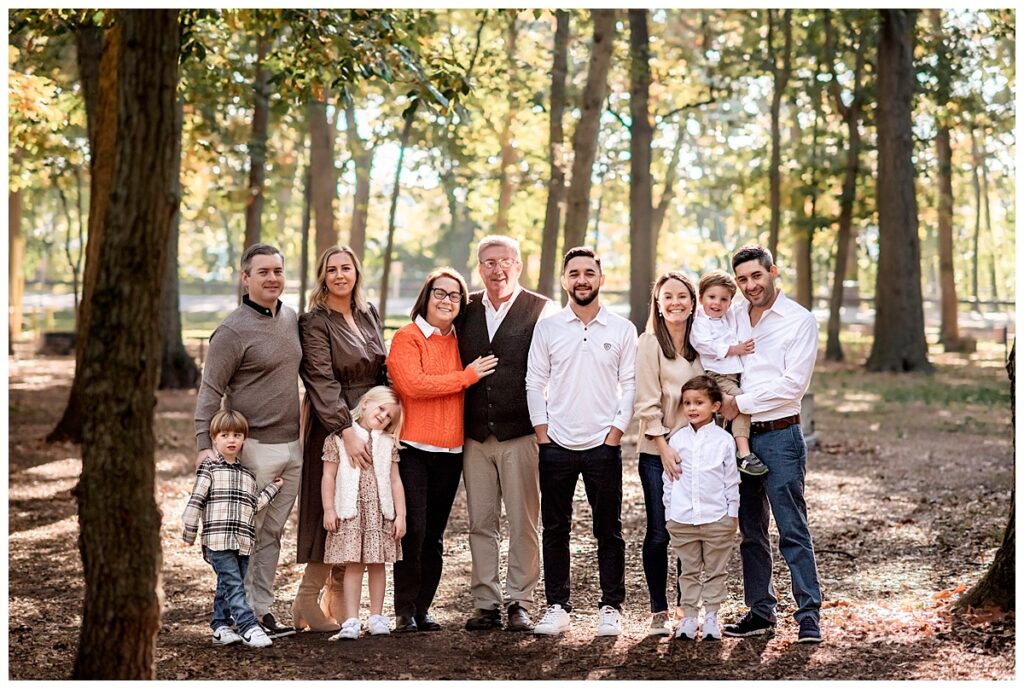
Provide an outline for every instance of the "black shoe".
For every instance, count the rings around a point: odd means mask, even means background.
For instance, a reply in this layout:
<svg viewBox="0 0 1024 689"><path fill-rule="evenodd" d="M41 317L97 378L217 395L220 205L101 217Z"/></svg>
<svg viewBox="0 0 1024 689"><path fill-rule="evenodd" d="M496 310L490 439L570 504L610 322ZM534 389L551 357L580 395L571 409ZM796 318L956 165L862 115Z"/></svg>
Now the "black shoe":
<svg viewBox="0 0 1024 689"><path fill-rule="evenodd" d="M416 621L413 616L401 615L396 615L396 624L394 630L395 633L417 632L418 628Z"/></svg>
<svg viewBox="0 0 1024 689"><path fill-rule="evenodd" d="M768 467L752 452L745 456L737 458L737 468L742 473L753 476L761 476L769 472Z"/></svg>
<svg viewBox="0 0 1024 689"><path fill-rule="evenodd" d="M272 639L293 635L296 633L295 628L281 625L277 622L272 614L268 612L258 621L268 637Z"/></svg>
<svg viewBox="0 0 1024 689"><path fill-rule="evenodd" d="M484 609L476 608L473 616L469 618L465 624L465 629L469 631L482 631L502 628L501 615L499 609Z"/></svg>
<svg viewBox="0 0 1024 689"><path fill-rule="evenodd" d="M525 608L517 603L512 603L507 610L507 630L519 632L532 632L534 629L534 625Z"/></svg>
<svg viewBox="0 0 1024 689"><path fill-rule="evenodd" d="M775 624L768 620L757 615L751 611L749 611L738 623L726 624L723 628L723 634L730 637L773 636L775 632Z"/></svg>
<svg viewBox="0 0 1024 689"><path fill-rule="evenodd" d="M797 643L821 643L822 639L818 621L813 618L805 618L799 622L799 629Z"/></svg>
<svg viewBox="0 0 1024 689"><path fill-rule="evenodd" d="M440 631L441 627L428 612L424 614L415 616L415 621L417 628L421 631L427 632Z"/></svg>

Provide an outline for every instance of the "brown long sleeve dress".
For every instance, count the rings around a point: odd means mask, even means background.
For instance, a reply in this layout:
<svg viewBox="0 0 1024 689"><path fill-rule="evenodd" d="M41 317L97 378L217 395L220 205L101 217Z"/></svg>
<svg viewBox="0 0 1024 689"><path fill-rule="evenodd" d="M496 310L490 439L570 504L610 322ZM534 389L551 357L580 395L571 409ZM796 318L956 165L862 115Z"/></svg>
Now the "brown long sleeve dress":
<svg viewBox="0 0 1024 689"><path fill-rule="evenodd" d="M321 496L321 482L323 474L323 445L329 433L338 433L352 424L350 409L354 409L361 396L373 386L386 383L385 361L386 357L380 318L372 303L365 313L353 308L353 315L362 335L362 340L356 335L340 313L319 309L304 314L298 319L302 352L300 374L306 390L302 406L303 430L303 462L299 498L299 513L297 539L297 563L323 562L327 531L323 528L323 510Z"/></svg>

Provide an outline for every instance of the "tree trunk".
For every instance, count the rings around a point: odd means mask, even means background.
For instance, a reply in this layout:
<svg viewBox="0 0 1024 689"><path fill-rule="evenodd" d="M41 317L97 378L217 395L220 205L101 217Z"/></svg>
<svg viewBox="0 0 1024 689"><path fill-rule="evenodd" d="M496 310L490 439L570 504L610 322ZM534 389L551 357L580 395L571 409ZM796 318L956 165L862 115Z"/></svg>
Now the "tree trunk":
<svg viewBox="0 0 1024 689"><path fill-rule="evenodd" d="M338 238L334 220L334 204L336 193L336 182L334 170L331 137L327 120L327 102L317 101L308 105L310 140L310 162L312 170L312 205L316 228L315 253L317 258L327 249L337 244Z"/></svg>
<svg viewBox="0 0 1024 689"><path fill-rule="evenodd" d="M648 304L655 263L652 229L652 195L650 169L651 159L651 145L653 130L649 113L649 94L651 78L649 40L646 9L629 9L628 14L630 30L631 79L630 98L630 253L630 319L639 332L643 331L647 318Z"/></svg>
<svg viewBox="0 0 1024 689"><path fill-rule="evenodd" d="M1001 546L997 551L992 564L983 578L958 600L956 608L960 610L976 609L991 606L998 606L1005 611L1015 610L1015 490L1011 490L1009 515ZM1015 342L1006 363L1009 380L1011 403L1011 413L1010 436L1013 443L1013 451L1012 456L1016 456L1015 449L1015 437L1013 431L1016 427L1015 422Z"/></svg>
<svg viewBox="0 0 1024 689"><path fill-rule="evenodd" d="M173 181L175 143L174 116L180 34L176 10L127 10L118 12L123 40L116 81L105 80L104 91L117 100L117 134L112 159L111 192L101 220L102 264L98 267L93 295L94 310L82 348L83 410L82 474L74 492L77 499L85 593L78 652L72 676L76 679L155 679L155 638L160 626L161 516L156 502L153 417L160 347L160 288L166 264L165 255L175 203L169 194Z"/></svg>
<svg viewBox="0 0 1024 689"><path fill-rule="evenodd" d="M76 59L85 105L87 133L91 152L96 150L96 135L97 123L93 115L97 112L100 84L101 61L104 48L104 30L99 26L83 25L76 28Z"/></svg>
<svg viewBox="0 0 1024 689"><path fill-rule="evenodd" d="M9 191L8 225L9 243L9 354L13 353L13 342L21 336L22 332L24 285L24 262L25 238L22 232L21 224L23 205L23 190Z"/></svg>
<svg viewBox="0 0 1024 689"><path fill-rule="evenodd" d="M979 311L979 276L980 256L981 202L980 180L979 178L980 156L975 129L972 123L970 130L972 167L972 185L974 193L975 209L975 219L972 249L972 269L971 273L972 279L972 296L974 303L973 307L975 311Z"/></svg>
<svg viewBox="0 0 1024 689"><path fill-rule="evenodd" d="M877 80L878 108L877 118L878 146L877 199L879 221L879 253L875 299L876 312L873 344L867 363L868 370L898 372L919 371L930 372L934 369L928 360L924 329L918 220L914 183L912 120L912 101L915 79L913 56L916 10L880 10L882 17L879 42Z"/></svg>
<svg viewBox="0 0 1024 689"><path fill-rule="evenodd" d="M807 196L804 180L798 178L792 193L792 203L797 219L792 230L793 262L795 269L795 289L794 300L809 310L812 308L811 299L811 222L813 218L813 206L808 209L808 203L813 203ZM793 119L791 129L791 142L795 148L803 138L798 117L796 103L793 102ZM813 171L816 164L813 144L808 168Z"/></svg>
<svg viewBox="0 0 1024 689"><path fill-rule="evenodd" d="M557 260L557 247L560 224L561 208L565 198L565 160L563 122L566 98L566 82L568 69L569 13L565 10L556 10L556 31L554 39L553 64L550 101L549 142L548 146L550 173L543 231L538 286L538 292L550 297L554 295L554 277Z"/></svg>
<svg viewBox="0 0 1024 689"><path fill-rule="evenodd" d="M515 148L512 144L512 131L517 107L517 90L514 86L517 73L516 47L518 34L518 26L514 13L509 19L505 48L508 60L508 68L505 77L506 82L511 85L507 93L507 110L499 136L500 154L499 195L497 213L494 228L495 234L507 234L508 226L508 216L514 190L513 175L517 156Z"/></svg>
<svg viewBox="0 0 1024 689"><path fill-rule="evenodd" d="M47 442L82 442L82 379L78 374L81 370L92 310L92 296L100 263L104 226L103 219L113 186L114 152L118 123L117 85L121 42L119 26L115 25L104 34L99 68L79 66L83 76L83 90L88 82L84 75L95 73L99 76L93 112L85 113L94 137L91 142L89 227L81 303L76 329L76 374L73 380L67 404L61 419L46 438ZM93 48L78 57L80 61L94 58L97 51Z"/></svg>
<svg viewBox="0 0 1024 689"><path fill-rule="evenodd" d="M939 127L935 140L938 169L938 242L941 297L941 314L940 341L948 351L956 351L960 342L958 323L958 307L956 291L954 265L953 226L952 157L949 128L944 121Z"/></svg>
<svg viewBox="0 0 1024 689"><path fill-rule="evenodd" d="M391 197L386 243L383 259L383 268L378 312L383 323L386 318L386 309L393 248L397 203L400 192L400 178L405 151L411 134L416 109L415 104L408 108L404 114L404 123L399 142L399 152Z"/></svg>
<svg viewBox="0 0 1024 689"><path fill-rule="evenodd" d="M654 255L658 256L658 246L661 230L669 207L674 197L674 189L681 152L685 137L685 125L680 125L667 168L664 183L658 203L654 208L652 213L651 230L652 237L651 244Z"/></svg>
<svg viewBox="0 0 1024 689"><path fill-rule="evenodd" d="M305 312L309 278L309 235L311 220L311 168L308 164L304 176L303 209L302 224L300 234L301 239L300 258L300 289L298 314Z"/></svg>
<svg viewBox="0 0 1024 689"><path fill-rule="evenodd" d="M567 207L564 233L563 250L583 244L590 210L590 199L592 168L596 154L600 124L600 116L604 108L607 89L607 78L610 64L615 32L615 9L591 10L593 21L593 40L587 78L583 93L582 114L572 137L573 159L570 186L567 193Z"/></svg>
<svg viewBox="0 0 1024 689"><path fill-rule="evenodd" d="M353 160L356 181L349 241L348 245L362 262L364 260L365 244L371 186L371 176L374 152L359 135L354 105L349 99L345 105L346 129L348 143Z"/></svg>
<svg viewBox="0 0 1024 689"><path fill-rule="evenodd" d="M771 105L771 153L769 173L770 195L770 209L771 213L768 248L775 260L779 259L777 252L780 230L781 181L780 176L781 157L780 144L780 111L783 95L791 74L792 34L791 10L783 10L782 26L784 37L784 43L781 68L777 64L773 44L774 20L774 9L767 11L768 26L767 35L768 57L771 61L771 70L773 78L773 89Z"/></svg>
<svg viewBox="0 0 1024 689"><path fill-rule="evenodd" d="M253 84L253 112L251 136L248 147L250 162L246 208L245 246L247 247L260 242L266 168L267 147L269 116L269 70L264 66L269 42L261 30L257 37L257 54L256 71Z"/></svg>
<svg viewBox="0 0 1024 689"><path fill-rule="evenodd" d="M979 147L978 165L980 169L981 208L983 212L985 229L988 235L991 248L988 253L990 273L991 297L993 301L998 300L998 294L995 257L997 244L995 240L991 219L988 190L987 155L984 139ZM999 308L994 304L992 308Z"/></svg>
<svg viewBox="0 0 1024 689"><path fill-rule="evenodd" d="M174 167L171 173L170 197L173 201L173 215L168 236L166 259L160 308L160 319L162 336L161 361L158 389L190 389L198 387L200 372L194 360L188 353L183 342L179 296L178 249L180 222L181 183L180 179L181 165L181 143L184 99L177 97L175 105L174 133Z"/></svg>

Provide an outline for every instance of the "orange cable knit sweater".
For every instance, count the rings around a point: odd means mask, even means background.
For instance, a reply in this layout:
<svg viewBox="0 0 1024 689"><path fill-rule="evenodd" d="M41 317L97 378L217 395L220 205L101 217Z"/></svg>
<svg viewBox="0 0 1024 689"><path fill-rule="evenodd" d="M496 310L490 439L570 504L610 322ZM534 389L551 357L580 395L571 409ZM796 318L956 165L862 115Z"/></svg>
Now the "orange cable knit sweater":
<svg viewBox="0 0 1024 689"><path fill-rule="evenodd" d="M474 371L462 369L456 337L435 334L426 339L415 322L402 327L394 336L387 360L388 372L403 406L405 419L400 439L453 449L464 443L463 425L464 390L479 379Z"/></svg>

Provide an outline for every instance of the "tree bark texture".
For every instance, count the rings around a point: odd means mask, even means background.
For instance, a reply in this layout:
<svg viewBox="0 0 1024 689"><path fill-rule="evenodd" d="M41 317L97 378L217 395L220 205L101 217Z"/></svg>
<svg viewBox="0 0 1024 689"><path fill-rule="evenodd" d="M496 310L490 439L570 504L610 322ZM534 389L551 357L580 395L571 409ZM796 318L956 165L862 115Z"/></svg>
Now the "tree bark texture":
<svg viewBox="0 0 1024 689"><path fill-rule="evenodd" d="M518 105L517 90L514 86L517 76L517 64L516 51L518 32L516 16L509 16L509 22L505 45L508 61L506 80L511 86L508 90L507 101L507 109L499 136L500 154L499 193L497 213L493 232L499 234L507 234L509 212L515 187L514 176L517 154L512 142L513 125Z"/></svg>
<svg viewBox="0 0 1024 689"><path fill-rule="evenodd" d="M104 33L100 65L94 71L99 75L94 111L86 113L87 121L93 121L91 128L94 138L91 142L89 227L82 290L82 299L76 327L76 374L73 380L67 404L60 420L47 437L47 442L82 442L82 382L79 373L82 369L83 358L92 310L92 298L101 255L106 207L113 188L114 150L119 123L118 118L117 86L121 41L119 24ZM80 66L83 75L92 73L93 67L85 68ZM95 56L94 50L87 53L90 58Z"/></svg>
<svg viewBox="0 0 1024 689"><path fill-rule="evenodd" d="M399 142L399 151L391 197L385 249L383 259L383 268L378 311L382 322L385 320L393 249L397 204L400 193L400 179L405 151L411 134L416 108L412 107L407 110L404 117L404 123Z"/></svg>
<svg viewBox="0 0 1024 689"><path fill-rule="evenodd" d="M950 138L950 129L946 123L942 123L939 127L935 140L938 169L938 242L941 297L941 313L940 342L946 347L947 351L956 350L960 342L958 323L958 305L956 291L954 265L952 169L952 154Z"/></svg>
<svg viewBox="0 0 1024 689"><path fill-rule="evenodd" d="M303 193L303 209L302 224L300 234L301 239L300 258L300 288L298 313L302 315L305 311L309 277L309 237L311 221L311 168L307 165L303 178L304 182Z"/></svg>
<svg viewBox="0 0 1024 689"><path fill-rule="evenodd" d="M778 64L774 49L773 38L775 27L774 10L768 9L767 14L767 37L768 57L771 62L771 70L773 78L773 89L771 105L771 152L769 173L770 197L770 208L771 212L768 247L777 263L779 257L777 253L780 232L781 200L781 187L780 168L781 164L780 119L781 102L791 73L792 33L791 10L783 10L782 25L784 40L781 66Z"/></svg>
<svg viewBox="0 0 1024 689"><path fill-rule="evenodd" d="M310 138L311 142L310 157L312 172L312 203L315 222L316 248L316 259L326 250L337 244L338 240L334 216L334 203L336 195L336 180L334 170L331 138L327 118L327 102L317 101L309 104L308 109Z"/></svg>
<svg viewBox="0 0 1024 689"><path fill-rule="evenodd" d="M564 233L563 249L567 250L583 243L590 213L590 198L592 170L596 154L600 124L600 116L603 110L607 93L607 78L611 59L615 30L615 10L591 10L593 21L593 40L587 78L583 93L582 112L572 138L573 158L570 186L567 193L567 206Z"/></svg>
<svg viewBox="0 0 1024 689"><path fill-rule="evenodd" d="M76 60L85 104L87 133L91 151L96 149L96 118L89 116L97 111L97 102L100 86L100 67L104 46L104 31L100 26L85 25L76 28Z"/></svg>
<svg viewBox="0 0 1024 689"><path fill-rule="evenodd" d="M565 159L563 121L566 99L566 84L568 68L569 14L567 10L556 10L556 31L554 39L553 62L550 101L549 140L548 149L550 170L547 201L542 236L538 292L550 297L554 296L554 277L557 260L557 248L561 217L561 209L565 199Z"/></svg>
<svg viewBox="0 0 1024 689"><path fill-rule="evenodd" d="M248 148L250 163L246 201L245 247L260 243L262 231L262 213L264 205L264 196L269 118L269 71L265 64L269 40L261 31L257 37L257 59L253 87L253 107L252 128Z"/></svg>
<svg viewBox="0 0 1024 689"><path fill-rule="evenodd" d="M972 169L972 187L974 192L975 210L975 220L972 245L971 293L974 303L974 309L979 310L979 292L980 250L981 216L981 189L979 172L980 164L980 155L975 128L971 124L970 130Z"/></svg>
<svg viewBox="0 0 1024 689"><path fill-rule="evenodd" d="M166 265L166 248L176 204L170 193L175 167L175 107L180 37L176 10L127 10L118 12L123 40L116 81L112 83L118 114L109 199L102 217L102 244L93 295L94 312L89 321L80 376L83 380L83 469L75 489L86 592L74 679L154 679L155 638L160 625L160 513L156 504L153 419L160 347L160 288Z"/></svg>
<svg viewBox="0 0 1024 689"><path fill-rule="evenodd" d="M913 56L916 10L880 10L882 16L877 64L878 68L877 86L878 108L877 120L878 142L877 200L879 220L879 254L875 298L876 312L872 347L867 363L868 370L898 372L921 371L931 372L933 367L928 360L924 328L918 219L914 185L912 122L912 99L915 80Z"/></svg>
<svg viewBox="0 0 1024 689"><path fill-rule="evenodd" d="M651 149L653 130L649 112L649 95L651 79L649 40L646 9L629 9L628 13L630 32L631 77L630 98L630 306L630 319L641 333L645 326L655 263L652 226Z"/></svg>
<svg viewBox="0 0 1024 689"><path fill-rule="evenodd" d="M9 191L8 223L9 243L9 353L15 339L20 338L22 331L24 286L24 264L25 238L22 232L21 225L23 206L23 190Z"/></svg>
<svg viewBox="0 0 1024 689"><path fill-rule="evenodd" d="M162 337L159 389L190 389L198 387L200 372L194 360L188 353L183 342L179 297L178 248L180 224L181 179L181 144L184 101L178 96L175 105L174 132L174 168L171 174L170 197L174 205L173 215L168 235L165 270L161 295L160 318Z"/></svg>
<svg viewBox="0 0 1024 689"><path fill-rule="evenodd" d="M365 244L371 186L371 179L374 151L359 135L354 104L349 100L345 105L347 139L353 161L356 182L349 241L348 245L362 262L364 258Z"/></svg>

